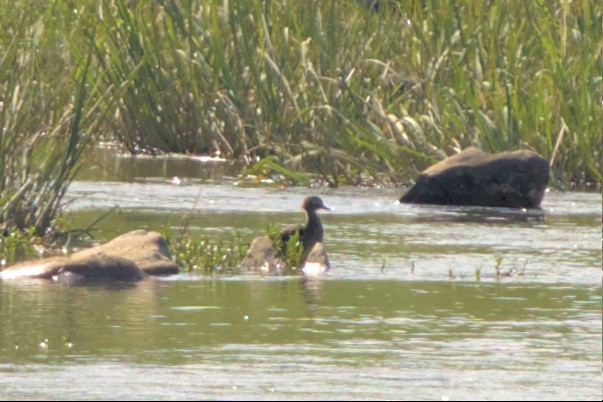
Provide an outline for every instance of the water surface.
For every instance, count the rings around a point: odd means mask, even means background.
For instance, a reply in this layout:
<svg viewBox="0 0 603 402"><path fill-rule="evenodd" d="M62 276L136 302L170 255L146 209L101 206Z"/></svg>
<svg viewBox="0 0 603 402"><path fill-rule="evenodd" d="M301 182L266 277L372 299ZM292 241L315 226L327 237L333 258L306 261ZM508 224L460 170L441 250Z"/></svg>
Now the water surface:
<svg viewBox="0 0 603 402"><path fill-rule="evenodd" d="M133 285L66 287L38 281L0 283L0 399L421 399L601 400L601 194L547 192L541 211L400 205L396 203L403 189L249 188L237 185L223 165L201 167L177 161L182 166L145 159L143 163L129 161L127 182L103 175L76 181L68 193L71 224L83 228L112 208L119 207L96 226L95 236L103 240L132 229L177 231L185 214L190 214L190 233L226 240L235 232L246 240L263 233L269 222L287 225L303 220L299 206L305 194L319 194L333 210L322 214L326 246L333 269L321 278L205 275L189 273Z"/></svg>

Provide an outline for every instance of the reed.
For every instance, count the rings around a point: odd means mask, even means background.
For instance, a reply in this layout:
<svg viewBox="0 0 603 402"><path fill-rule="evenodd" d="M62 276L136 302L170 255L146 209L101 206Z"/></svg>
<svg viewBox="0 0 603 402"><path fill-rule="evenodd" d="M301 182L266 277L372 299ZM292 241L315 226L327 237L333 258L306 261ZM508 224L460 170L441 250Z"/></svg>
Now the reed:
<svg viewBox="0 0 603 402"><path fill-rule="evenodd" d="M431 163L459 149L473 144L492 152L522 148L534 149L550 160L557 182L601 181L601 73L601 6L594 0L581 2L465 1L439 2L433 1L381 2L380 12L354 1L299 2L295 1L241 2L220 1L165 3L106 1L101 2L103 27L96 43L99 67L106 70L104 85L122 89L111 128L132 152L155 149L182 152L218 152L226 156L246 158L251 163L268 158L275 174L296 182L293 172L311 172L332 186L374 181L405 182Z"/></svg>
<svg viewBox="0 0 603 402"><path fill-rule="evenodd" d="M0 137L0 225L4 230L34 228L35 235L41 235L46 232L60 207L61 200L76 170L80 154L91 137L82 130L95 128L89 113L92 109L86 88L91 58L84 54L76 57L68 51L68 44L62 34L71 34L48 23L56 18L55 10L41 6L34 2L3 2L1 6L3 14L1 30L3 34L0 46L0 125L2 133Z"/></svg>

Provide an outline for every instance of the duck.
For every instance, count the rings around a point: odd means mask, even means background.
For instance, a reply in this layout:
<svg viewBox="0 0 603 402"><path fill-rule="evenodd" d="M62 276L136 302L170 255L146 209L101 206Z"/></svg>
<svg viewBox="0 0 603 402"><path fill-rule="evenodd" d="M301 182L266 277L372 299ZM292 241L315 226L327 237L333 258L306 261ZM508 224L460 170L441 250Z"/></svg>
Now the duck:
<svg viewBox="0 0 603 402"><path fill-rule="evenodd" d="M283 229L280 234L283 247L285 247L289 239L297 232L299 232L299 236L303 246L303 252L304 260L317 243L323 243L324 232L322 224L317 212L319 209L328 210L332 209L325 205L320 197L316 196L307 196L301 204L301 208L305 211L306 217L305 224Z"/></svg>

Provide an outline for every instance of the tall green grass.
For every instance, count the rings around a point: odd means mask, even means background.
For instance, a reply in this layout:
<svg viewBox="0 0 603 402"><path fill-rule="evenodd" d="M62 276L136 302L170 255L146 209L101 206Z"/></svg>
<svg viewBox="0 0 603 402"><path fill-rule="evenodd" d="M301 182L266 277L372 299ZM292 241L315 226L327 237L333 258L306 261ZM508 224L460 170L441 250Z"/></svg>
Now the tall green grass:
<svg viewBox="0 0 603 402"><path fill-rule="evenodd" d="M492 152L525 148L535 150L551 161L556 185L601 181L602 123L601 103L602 31L602 5L600 1L438 0L380 1L379 12L362 1L225 0L136 2L123 0L37 2L0 0L0 225L7 227L35 227L38 234L49 228L77 168L83 150L101 136L115 138L133 153L158 151L218 153L259 165L298 184L306 180L308 172L332 186L373 182L405 183L434 161L472 144Z"/></svg>
<svg viewBox="0 0 603 402"><path fill-rule="evenodd" d="M376 180L407 181L432 162L471 144L492 152L524 148L533 149L552 161L553 172L560 182L601 180L601 9L600 1L559 2L503 0L479 1L383 1L379 13L355 1L268 1L228 2L223 0L138 3L104 0L98 7L103 26L96 36L98 67L106 72L102 86L121 90L117 110L109 123L113 131L133 152L157 149L180 152L219 152L225 156L245 158L251 162L270 157L271 163L289 171L311 171L332 185L365 182L368 176Z"/></svg>
<svg viewBox="0 0 603 402"><path fill-rule="evenodd" d="M82 152L95 136L105 118L99 99L90 93L99 90L90 84L93 58L88 46L79 39L79 31L83 22L77 15L77 10L71 9L68 3L58 2L47 4L31 1L15 2L1 1L2 18L0 24L0 226L5 232L17 229L33 228L34 235L45 235L60 209L63 197L78 168Z"/></svg>

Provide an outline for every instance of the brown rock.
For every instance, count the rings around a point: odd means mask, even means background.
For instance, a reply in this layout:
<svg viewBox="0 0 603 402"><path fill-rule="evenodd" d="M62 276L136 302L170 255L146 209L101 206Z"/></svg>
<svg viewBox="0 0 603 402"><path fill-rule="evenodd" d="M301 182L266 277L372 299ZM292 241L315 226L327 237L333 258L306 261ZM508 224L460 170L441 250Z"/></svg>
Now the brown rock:
<svg viewBox="0 0 603 402"><path fill-rule="evenodd" d="M70 256L74 260L84 260L97 257L104 254L130 260L140 269L149 275L167 275L179 273L179 267L171 258L166 241L158 232L148 232L144 230L138 230L123 234L104 244L88 249L83 250Z"/></svg>
<svg viewBox="0 0 603 402"><path fill-rule="evenodd" d="M494 154L487 154L473 146L428 168L420 174L414 186L399 201L403 203L415 203L453 205L468 205L519 208L538 208L544 195L549 179L549 166L546 160L532 151L524 150Z"/></svg>
<svg viewBox="0 0 603 402"><path fill-rule="evenodd" d="M86 258L72 259L63 266L61 274L67 272L81 276L89 280L98 280L109 279L119 281L138 281L146 278L148 276L139 268L134 261L124 258L100 252L92 256Z"/></svg>
<svg viewBox="0 0 603 402"><path fill-rule="evenodd" d="M279 253L274 246L271 240L268 236L260 236L253 239L247 252L240 264L240 266L250 271L254 271L269 274L283 274L285 271L285 262L279 257Z"/></svg>
<svg viewBox="0 0 603 402"><path fill-rule="evenodd" d="M25 261L11 266L1 271L0 272L0 279L6 280L23 278L42 279L52 279L52 277L58 275L61 271L62 267L70 261L70 257L52 257L39 260L35 260Z"/></svg>
<svg viewBox="0 0 603 402"><path fill-rule="evenodd" d="M144 279L149 275L164 275L177 273L180 269L172 260L168 250L166 241L158 233L139 230L119 236L107 243L75 253L69 257L56 257L19 263L0 272L0 279L36 278L61 280L67 278L67 283L81 283L87 281L105 280L135 282Z"/></svg>
<svg viewBox="0 0 603 402"><path fill-rule="evenodd" d="M328 257L323 243L321 242L315 244L311 251L309 253L302 267L302 272L307 275L310 275L323 273L330 269L330 265Z"/></svg>
<svg viewBox="0 0 603 402"><path fill-rule="evenodd" d="M240 266L251 271L267 274L283 274L287 273L287 268L278 251L273 245L269 237L265 236L261 236L255 238L252 242L248 251L240 264ZM330 268L328 257L323 243L319 242L314 245L303 262L301 271L307 274L313 274L325 272Z"/></svg>

